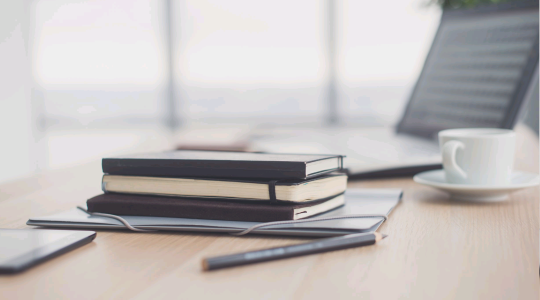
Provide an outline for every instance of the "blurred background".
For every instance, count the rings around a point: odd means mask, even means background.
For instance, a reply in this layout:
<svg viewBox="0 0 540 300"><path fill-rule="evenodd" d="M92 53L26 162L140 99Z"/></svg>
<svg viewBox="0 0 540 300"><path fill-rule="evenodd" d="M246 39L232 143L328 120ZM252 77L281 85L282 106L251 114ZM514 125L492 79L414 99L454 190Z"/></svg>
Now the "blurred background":
<svg viewBox="0 0 540 300"><path fill-rule="evenodd" d="M0 183L47 170L62 168L97 160L105 155L171 149L184 143L231 142L250 132L272 128L297 126L315 128L323 126L391 126L397 122L420 71L438 24L441 13L440 4L422 0L355 1L344 0L246 1L168 0L32 0L16 1L0 0L0 133L2 140L0 151Z"/></svg>

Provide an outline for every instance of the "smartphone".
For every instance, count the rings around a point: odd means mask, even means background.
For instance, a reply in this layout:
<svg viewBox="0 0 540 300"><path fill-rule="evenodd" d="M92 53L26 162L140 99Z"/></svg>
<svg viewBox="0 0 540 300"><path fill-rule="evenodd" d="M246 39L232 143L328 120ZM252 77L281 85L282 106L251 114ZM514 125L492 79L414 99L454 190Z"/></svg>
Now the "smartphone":
<svg viewBox="0 0 540 300"><path fill-rule="evenodd" d="M34 265L74 249L91 242L97 236L94 231L49 230L36 229L0 229L0 273L16 273L25 270Z"/></svg>

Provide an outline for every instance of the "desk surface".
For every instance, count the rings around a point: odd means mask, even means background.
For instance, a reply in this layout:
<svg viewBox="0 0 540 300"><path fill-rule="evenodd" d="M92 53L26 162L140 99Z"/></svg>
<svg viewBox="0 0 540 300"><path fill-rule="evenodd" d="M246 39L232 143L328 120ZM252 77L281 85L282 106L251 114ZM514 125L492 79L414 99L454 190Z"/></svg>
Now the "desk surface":
<svg viewBox="0 0 540 300"><path fill-rule="evenodd" d="M351 182L350 187L403 188L405 192L403 201L378 231L390 235L376 246L345 250L229 269L208 273L201 272L200 262L202 257L300 243L308 239L265 237L236 237L214 234L140 233L100 230L94 242L15 276L0 276L0 295L5 299L50 298L82 299L107 298L171 298L194 299L204 297L222 299L333 299L398 299L531 299L539 296L539 189L533 188L513 193L509 201L495 204L475 204L450 202L444 193L416 184L410 178ZM0 185L0 228L25 228L28 217L51 214L74 207L99 192L101 171L97 163L35 176L30 178ZM522 128L518 131L518 152L515 169L538 172L538 139L529 131Z"/></svg>

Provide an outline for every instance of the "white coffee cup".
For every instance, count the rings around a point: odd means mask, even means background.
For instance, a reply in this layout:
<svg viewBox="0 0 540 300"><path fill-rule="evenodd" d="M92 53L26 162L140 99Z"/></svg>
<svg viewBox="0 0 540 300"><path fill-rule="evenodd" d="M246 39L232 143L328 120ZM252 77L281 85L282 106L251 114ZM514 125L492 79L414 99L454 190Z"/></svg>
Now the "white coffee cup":
<svg viewBox="0 0 540 300"><path fill-rule="evenodd" d="M504 129L482 128L471 128L469 129L450 129L439 132L439 141L442 154L443 164L447 183L494 186L509 185L513 168L515 148L515 134L512 130Z"/></svg>

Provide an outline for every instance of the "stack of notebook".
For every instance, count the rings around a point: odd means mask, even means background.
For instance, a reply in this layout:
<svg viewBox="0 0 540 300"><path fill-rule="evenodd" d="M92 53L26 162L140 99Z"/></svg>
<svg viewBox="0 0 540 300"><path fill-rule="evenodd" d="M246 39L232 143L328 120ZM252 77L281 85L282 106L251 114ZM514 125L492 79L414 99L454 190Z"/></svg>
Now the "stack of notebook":
<svg viewBox="0 0 540 300"><path fill-rule="evenodd" d="M344 205L347 175L339 173L343 164L343 155L313 155L196 151L179 150L179 151L109 158L103 159L102 164L104 174L102 182L103 194L87 200L88 211L120 215L164 217L238 221L264 222L301 219L320 214Z"/></svg>

